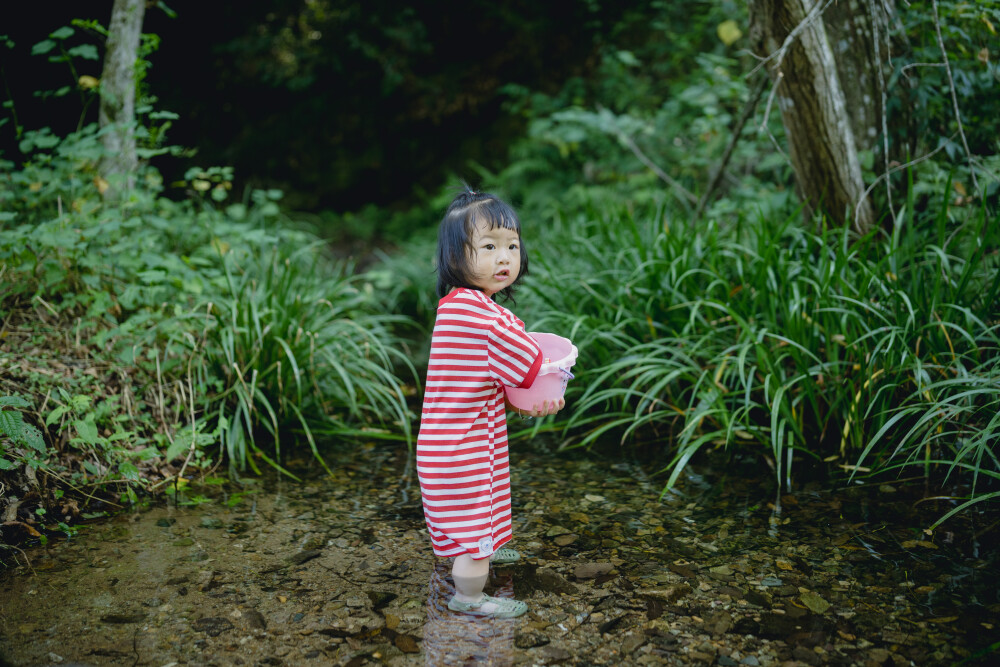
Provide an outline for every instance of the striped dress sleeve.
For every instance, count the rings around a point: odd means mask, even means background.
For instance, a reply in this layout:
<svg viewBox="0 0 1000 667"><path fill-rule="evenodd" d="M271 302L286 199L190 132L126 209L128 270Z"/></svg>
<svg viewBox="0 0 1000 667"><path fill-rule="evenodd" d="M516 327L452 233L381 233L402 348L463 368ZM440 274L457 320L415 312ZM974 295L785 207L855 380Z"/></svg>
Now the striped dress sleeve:
<svg viewBox="0 0 1000 667"><path fill-rule="evenodd" d="M542 353L536 342L526 333L522 322L507 311L493 322L488 339L487 351L489 368L491 377L504 385L516 388L529 387L534 380L542 364Z"/></svg>

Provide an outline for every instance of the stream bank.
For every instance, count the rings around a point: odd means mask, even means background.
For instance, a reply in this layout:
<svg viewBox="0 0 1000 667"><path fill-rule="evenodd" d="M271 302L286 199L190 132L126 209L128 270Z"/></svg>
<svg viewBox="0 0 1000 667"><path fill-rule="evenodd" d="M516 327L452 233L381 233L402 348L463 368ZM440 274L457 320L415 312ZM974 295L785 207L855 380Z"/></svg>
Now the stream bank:
<svg viewBox="0 0 1000 667"><path fill-rule="evenodd" d="M660 484L637 464L555 454L539 444L512 448L514 543L525 557L518 564L493 568L487 592L526 600L532 610L519 620L465 618L445 609L452 590L449 562L433 558L405 448L361 447L339 459L332 478L315 476L300 484L277 478L259 479L236 492L224 485L189 488L178 505L156 507L91 525L74 538L28 549L0 582L0 662L9 665L554 665L983 665L992 663L1000 636L996 527L969 513L929 534L921 529L946 510L916 501L908 489L887 484L829 491L815 485L781 499L778 513L770 482L690 470L678 491L659 498Z"/></svg>

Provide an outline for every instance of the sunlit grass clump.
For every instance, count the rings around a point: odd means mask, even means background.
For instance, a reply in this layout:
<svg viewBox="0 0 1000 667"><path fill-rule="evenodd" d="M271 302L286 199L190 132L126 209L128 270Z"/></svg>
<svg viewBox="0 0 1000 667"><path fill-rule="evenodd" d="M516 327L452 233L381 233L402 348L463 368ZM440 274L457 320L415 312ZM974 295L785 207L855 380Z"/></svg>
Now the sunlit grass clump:
<svg viewBox="0 0 1000 667"><path fill-rule="evenodd" d="M261 460L281 470L296 445L327 466L324 450L346 439L390 439L409 442L411 418L403 388L415 378L398 336L402 318L386 315L368 276L332 256L320 238L279 212L280 190L252 190L237 202L227 201L232 170L223 168L191 169L192 196L175 200L164 196L162 178L147 166L137 176L135 189L120 201L106 202L91 178L101 152L90 129L38 144L47 148L19 166L0 161L10 187L0 193L0 312L5 322L18 324L17 335L7 340L23 374L15 384L0 376L0 395L17 396L30 423L42 428L43 449L5 450L1 468L43 468L69 461L59 473L71 484L120 482L124 488L208 470L225 460L233 471L260 470ZM36 339L44 339L47 355L34 355ZM47 369L51 356L58 361L58 375Z"/></svg>
<svg viewBox="0 0 1000 667"><path fill-rule="evenodd" d="M573 338L581 353L570 395L569 443L585 447L613 435L623 442L656 441L669 455L667 487L673 485L686 464L700 451L725 447L756 451L773 467L780 484L791 486L796 459L818 459L852 472L918 466L926 472L971 473L960 478L972 485L968 498L992 498L1000 466L993 449L1000 433L1000 330L998 252L1000 233L983 210L963 224L950 223L944 214L919 231L910 217L892 232L858 239L842 228L819 233L808 231L799 216L781 222L748 217L736 224L690 223L663 215L597 214L555 223L540 244L528 289L535 329L556 331Z"/></svg>
<svg viewBox="0 0 1000 667"><path fill-rule="evenodd" d="M224 390L207 398L224 425L220 436L230 462L237 467L254 464L249 449L279 468L282 438L299 433L323 466L327 467L317 445L316 434L329 438L362 435L410 440L410 418L400 380L393 369L412 367L389 330L400 318L374 312L374 302L364 288L364 276L353 275L348 265L323 262L315 247L306 247L288 255L278 252L248 254L242 261L226 257L226 285L218 302L205 304L205 341L194 352L205 374L223 379ZM270 451L269 455L257 442L256 433L266 433Z"/></svg>

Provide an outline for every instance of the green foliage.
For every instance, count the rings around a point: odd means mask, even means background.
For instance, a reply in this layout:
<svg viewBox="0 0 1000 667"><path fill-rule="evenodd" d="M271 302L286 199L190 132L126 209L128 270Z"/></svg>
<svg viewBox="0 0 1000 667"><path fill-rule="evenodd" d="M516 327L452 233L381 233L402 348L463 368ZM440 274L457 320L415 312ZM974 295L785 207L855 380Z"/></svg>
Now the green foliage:
<svg viewBox="0 0 1000 667"><path fill-rule="evenodd" d="M104 152L93 123L60 138L46 127L21 133L22 162L0 161L0 210L0 316L5 320L0 395L16 387L47 408L45 439L14 407L28 405L15 398L0 399L0 425L4 438L3 468L43 468L62 484L120 490L123 502L138 502L137 489L170 470L175 476L212 467L226 456L232 470L258 469L258 457L279 468L292 445L307 446L324 466L323 449L346 438L391 438L409 442L411 418L399 373L414 372L391 329L400 328L400 319L379 314L371 281L349 264L329 257L324 243L299 222L288 220L279 209L280 190L248 191L242 201L231 202L232 168L193 167L182 184L192 196L177 200L165 196L158 171L144 164L136 176L136 188L117 204L106 204L96 167ZM138 131L143 159L173 149L162 146L163 131L177 115L149 109ZM69 27L49 38L60 41L71 36ZM88 54L69 48L67 59Z"/></svg>
<svg viewBox="0 0 1000 667"><path fill-rule="evenodd" d="M241 469L253 460L246 455L250 449L275 466L281 457L281 434L294 431L303 436L320 464L326 467L313 433L318 431L327 437L364 434L368 437L410 438L410 417L400 381L393 371L397 365L414 372L388 329L401 318L375 314L371 290L366 288L366 277L352 274L350 265L330 265L315 243L293 250L277 251L258 246L242 254L227 250L223 256L225 288L207 303L203 301L182 317L196 320L202 335L192 345L188 336L173 337L170 352L186 359L203 384L217 383L219 391L207 394L205 412L218 415L222 444L232 467ZM265 454L256 441L263 430L275 447L270 455ZM392 422L399 432L376 430L371 424Z"/></svg>
<svg viewBox="0 0 1000 667"><path fill-rule="evenodd" d="M960 225L941 225L941 234L928 237L911 227L886 240L875 236L853 241L842 230L818 235L804 230L794 217L778 224L761 217L730 226L688 223L659 211L639 217L626 213L556 222L536 245L540 256L528 294L526 318L534 329L560 332L572 338L581 351L571 392L568 428L579 446L591 445L612 432L623 441L654 440L670 452L668 487L701 449L736 446L754 450L769 461L781 483L790 484L795 458L823 459L851 470L916 466L959 472L972 471L995 478L1000 466L990 447L1000 432L1000 320L997 313L999 232L988 224L985 210Z"/></svg>
<svg viewBox="0 0 1000 667"><path fill-rule="evenodd" d="M23 415L20 411L7 408L30 408L30 403L19 396L0 396L0 441L8 440L13 447L23 447L34 451L33 457L45 451L45 444L40 431L33 425L25 421ZM0 456L0 469L7 470L15 466L15 462L4 456ZM16 453L4 441L3 454L12 455L16 458Z"/></svg>

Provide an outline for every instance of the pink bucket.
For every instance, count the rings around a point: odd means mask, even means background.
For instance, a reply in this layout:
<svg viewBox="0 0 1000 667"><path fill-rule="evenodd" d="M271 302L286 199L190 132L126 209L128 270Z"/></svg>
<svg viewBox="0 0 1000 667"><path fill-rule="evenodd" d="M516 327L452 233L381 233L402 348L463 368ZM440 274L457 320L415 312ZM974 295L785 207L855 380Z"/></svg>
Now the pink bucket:
<svg viewBox="0 0 1000 667"><path fill-rule="evenodd" d="M512 405L520 410L532 411L535 405L541 406L543 401L557 401L564 396L568 380L573 378L570 368L574 365L577 358L578 351L569 339L554 334L533 332L528 333L542 349L543 363L531 386L526 388L505 387L507 398Z"/></svg>

